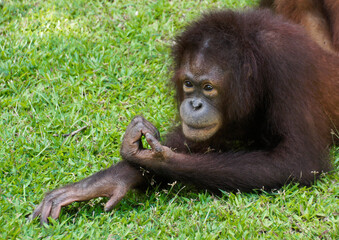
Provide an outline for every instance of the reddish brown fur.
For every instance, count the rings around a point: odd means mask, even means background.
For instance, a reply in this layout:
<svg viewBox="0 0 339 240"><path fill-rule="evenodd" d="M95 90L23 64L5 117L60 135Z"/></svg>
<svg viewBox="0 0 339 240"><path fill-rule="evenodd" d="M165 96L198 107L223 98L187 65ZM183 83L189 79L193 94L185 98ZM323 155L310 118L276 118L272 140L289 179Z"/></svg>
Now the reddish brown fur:
<svg viewBox="0 0 339 240"><path fill-rule="evenodd" d="M261 0L261 6L272 8L276 13L280 14L293 21L304 26L307 31L316 42L324 49L333 53L339 53L339 1L335 0Z"/></svg>
<svg viewBox="0 0 339 240"><path fill-rule="evenodd" d="M205 57L215 64L230 68L233 72L234 79L225 79L223 97L225 103L219 111L223 111L225 125L218 135L204 143L196 143L186 140L180 131L168 137L167 145L186 153L191 152L195 154L182 155L183 159L177 160L180 164L164 171L162 174L173 175L175 179L182 179L201 184L210 189L235 189L248 190L265 186L267 188L280 187L289 180L293 179L307 185L314 180L313 172L320 172L329 170L328 147L332 142L331 130L339 126L339 63L337 58L323 51L306 36L301 28L273 16L265 11L258 12L254 11L246 13L222 12L207 15L197 22L192 24L178 39L173 51L178 72L185 52L198 52L204 40L209 39L213 47ZM237 140L243 143L243 150L235 152L229 150L228 140ZM178 79L174 76L173 80L176 84L179 102L182 101L182 87ZM186 173L183 169L185 164L197 167ZM252 74L248 80L246 66L251 66ZM216 153L203 154L213 148Z"/></svg>
<svg viewBox="0 0 339 240"><path fill-rule="evenodd" d="M339 63L337 57L323 50L306 35L302 27L285 21L280 17L273 16L269 11L252 11L240 13L229 11L206 14L198 21L188 26L178 38L173 50L175 62L175 74L172 80L176 86L178 103L181 103L185 97L182 91L184 83L178 77L185 55L193 56L204 48L203 56L209 66L219 66L224 74L222 79L217 79L222 86L218 89L219 99L217 108L223 115L223 126L213 137L203 142L194 142L186 139L180 126L167 136L164 147L157 141L158 135L157 129L150 123L141 117L134 118L126 131L121 151L124 161L79 182L54 190L48 194L32 214L32 218L41 215L41 222L47 222L47 217L58 218L60 209L74 201L80 201L105 195L110 198L104 209L108 210L115 206L125 195L129 189L142 185L146 185L145 176L138 168L142 167L163 179L184 181L215 192L221 190L250 190L264 187L266 189L278 188L290 181L295 181L306 185L311 184L316 176L330 169L329 147L333 142L332 132L339 127ZM143 133L152 147L152 150L142 148L140 139Z"/></svg>
<svg viewBox="0 0 339 240"><path fill-rule="evenodd" d="M339 52L339 1L337 0L324 0L324 7L327 12L327 14L330 24L332 38L333 44L337 52Z"/></svg>

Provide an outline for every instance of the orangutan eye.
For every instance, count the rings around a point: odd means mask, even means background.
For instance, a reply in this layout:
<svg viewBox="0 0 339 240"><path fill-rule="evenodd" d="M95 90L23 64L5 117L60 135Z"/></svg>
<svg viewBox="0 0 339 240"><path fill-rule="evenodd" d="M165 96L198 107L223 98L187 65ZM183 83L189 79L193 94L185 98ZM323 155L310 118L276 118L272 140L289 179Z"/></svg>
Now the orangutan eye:
<svg viewBox="0 0 339 240"><path fill-rule="evenodd" d="M213 90L213 86L211 84L208 84L204 85L203 89L206 91L212 91Z"/></svg>
<svg viewBox="0 0 339 240"><path fill-rule="evenodd" d="M193 86L192 82L187 80L184 82L184 86L188 88L192 88Z"/></svg>

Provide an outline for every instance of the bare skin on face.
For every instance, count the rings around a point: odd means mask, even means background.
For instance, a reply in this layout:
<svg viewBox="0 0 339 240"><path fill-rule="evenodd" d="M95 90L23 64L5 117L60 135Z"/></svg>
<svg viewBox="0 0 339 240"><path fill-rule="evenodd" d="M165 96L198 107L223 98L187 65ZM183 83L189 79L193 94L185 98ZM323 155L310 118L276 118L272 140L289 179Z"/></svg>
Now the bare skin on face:
<svg viewBox="0 0 339 240"><path fill-rule="evenodd" d="M220 79L222 79L221 70L216 65L212 65L207 62L203 52L204 49L208 47L208 40L203 44L204 48L192 58L187 57L187 60L183 67L181 79L184 95L184 99L180 107L180 114L182 121L182 127L184 135L189 139L195 141L203 141L210 138L219 130L222 125L222 119L217 107L219 104L217 100L218 98L218 91L220 91Z"/></svg>

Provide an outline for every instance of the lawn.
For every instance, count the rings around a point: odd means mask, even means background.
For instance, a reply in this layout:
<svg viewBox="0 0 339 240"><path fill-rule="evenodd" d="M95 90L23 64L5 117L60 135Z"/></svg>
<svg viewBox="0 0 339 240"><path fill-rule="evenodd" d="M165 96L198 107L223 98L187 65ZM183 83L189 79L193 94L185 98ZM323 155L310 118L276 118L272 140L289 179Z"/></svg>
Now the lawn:
<svg viewBox="0 0 339 240"><path fill-rule="evenodd" d="M331 156L335 169L310 187L302 187L292 184L274 192L240 193L225 192L222 196L215 196L178 183L164 189L157 187L144 193L130 192L112 212L103 212L103 205L107 199L97 199L87 202L73 204L64 208L59 219L42 228L37 220L29 222L25 219L42 199L45 192L68 183L77 181L120 161L119 150L123 134L132 117L140 113L154 123L163 136L177 121L174 92L169 83L171 72L170 48L174 37L186 23L209 9L226 8L240 9L257 4L255 0L191 1L175 0L171 1L129 0L122 1L94 0L0 0L0 142L0 239L16 238L23 239L49 238L54 239L162 239L166 238L185 239L312 239L316 238L339 239L339 147L333 147ZM85 127L73 137L62 136Z"/></svg>

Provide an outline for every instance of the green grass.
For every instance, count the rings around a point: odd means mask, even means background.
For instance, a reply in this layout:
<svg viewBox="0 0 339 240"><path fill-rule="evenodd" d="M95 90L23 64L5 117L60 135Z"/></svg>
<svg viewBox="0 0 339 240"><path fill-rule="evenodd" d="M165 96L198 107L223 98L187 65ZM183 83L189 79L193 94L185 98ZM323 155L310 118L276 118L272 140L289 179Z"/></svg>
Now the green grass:
<svg viewBox="0 0 339 240"><path fill-rule="evenodd" d="M0 239L14 238L25 239L49 238L56 239L126 239L130 238L151 239L175 238L184 239L249 239L262 238L289 239L338 238L339 190L339 148L333 148L332 156L336 171L327 175L310 188L290 185L271 193L225 193L220 198L204 192L193 191L178 183L173 188L149 190L146 194L131 192L111 213L104 213L103 208L106 199L98 199L84 203L75 203L63 209L60 219L45 227L41 227L38 221L27 222L26 217L42 199L45 192L67 183L79 180L119 161L119 148L124 131L133 116L141 114L156 125L164 135L176 121L176 109L173 97L174 93L168 84L171 61L168 53L174 36L189 21L208 9L223 8L239 8L256 5L256 0L192 1L140 1L76 0L72 1L58 0L0 0L0 107L1 111L0 126ZM87 125L90 126L73 137L67 138L61 136Z"/></svg>

